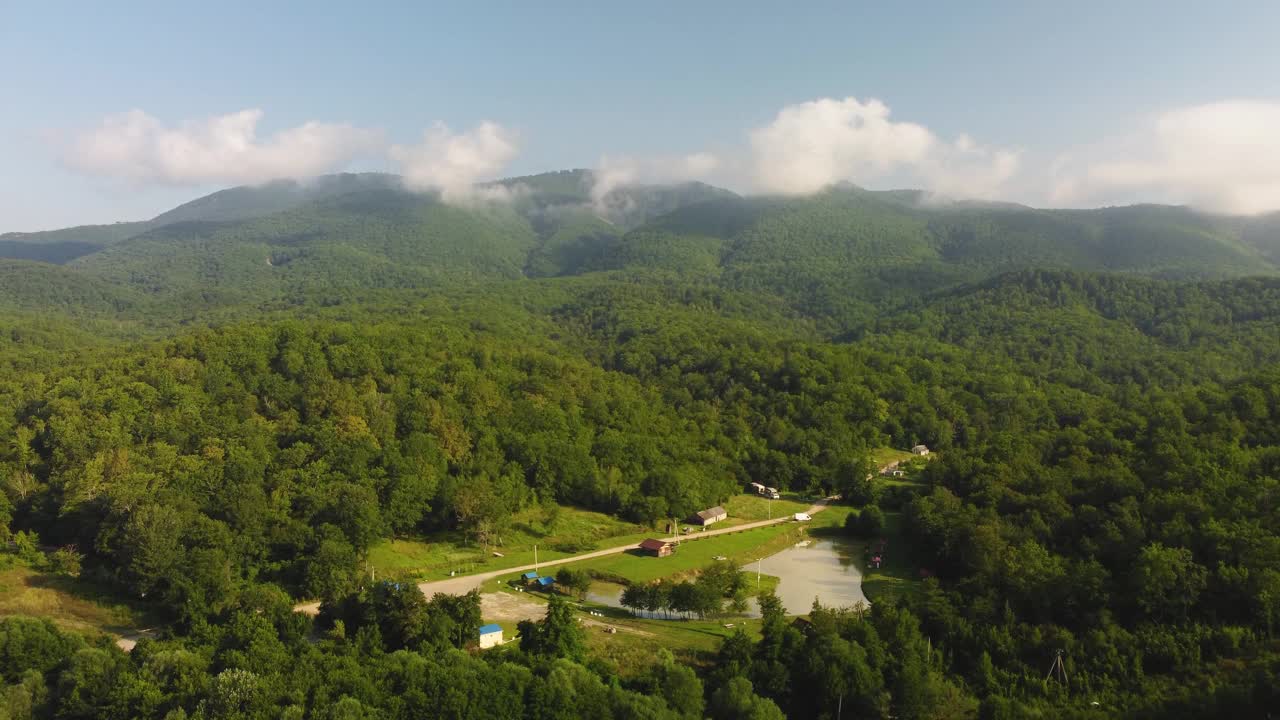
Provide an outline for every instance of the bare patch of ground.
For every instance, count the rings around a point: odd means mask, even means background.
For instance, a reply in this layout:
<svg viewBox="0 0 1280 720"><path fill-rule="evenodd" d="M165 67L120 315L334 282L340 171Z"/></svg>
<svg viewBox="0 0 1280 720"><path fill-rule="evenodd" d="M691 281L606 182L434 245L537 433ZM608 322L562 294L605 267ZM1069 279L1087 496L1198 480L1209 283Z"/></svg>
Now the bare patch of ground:
<svg viewBox="0 0 1280 720"><path fill-rule="evenodd" d="M511 593L500 592L496 593L485 593L480 596L482 617L488 622L506 622L514 624L522 620L538 620L544 617L546 613L546 605L534 601Z"/></svg>

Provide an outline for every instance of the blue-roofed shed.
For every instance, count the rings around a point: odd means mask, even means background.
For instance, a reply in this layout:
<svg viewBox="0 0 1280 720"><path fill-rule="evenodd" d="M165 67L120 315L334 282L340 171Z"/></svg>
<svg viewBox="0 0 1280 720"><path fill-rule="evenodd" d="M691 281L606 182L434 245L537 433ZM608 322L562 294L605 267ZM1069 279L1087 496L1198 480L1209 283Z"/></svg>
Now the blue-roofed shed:
<svg viewBox="0 0 1280 720"><path fill-rule="evenodd" d="M555 580L554 577L544 576L539 578L537 581L540 587L546 588L554 584Z"/></svg>
<svg viewBox="0 0 1280 720"><path fill-rule="evenodd" d="M483 649L502 644L503 640L502 635L503 631L501 626L497 624L488 624L479 627L479 647Z"/></svg>
<svg viewBox="0 0 1280 720"><path fill-rule="evenodd" d="M533 581L539 579L539 573L532 571L523 574L521 577L527 581Z"/></svg>

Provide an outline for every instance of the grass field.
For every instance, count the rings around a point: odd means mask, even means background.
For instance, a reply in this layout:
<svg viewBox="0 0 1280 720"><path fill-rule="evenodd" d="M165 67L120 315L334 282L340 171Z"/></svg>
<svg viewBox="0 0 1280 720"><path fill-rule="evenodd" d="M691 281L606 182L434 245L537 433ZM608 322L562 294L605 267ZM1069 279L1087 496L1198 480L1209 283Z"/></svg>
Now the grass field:
<svg viewBox="0 0 1280 720"><path fill-rule="evenodd" d="M623 677L649 669L661 650L667 650L680 661L695 666L709 665L724 638L742 628L754 640L759 638L760 620L735 618L723 620L650 620L622 617L608 618L608 624L618 627L618 632L610 634L602 626L585 627L588 650L591 656L609 662Z"/></svg>
<svg viewBox="0 0 1280 720"><path fill-rule="evenodd" d="M49 619L63 629L84 632L98 631L119 636L148 625L148 620L143 614L125 605L107 598L86 585L68 577L38 572L21 565L13 565L0 569L0 617L24 615Z"/></svg>
<svg viewBox="0 0 1280 720"><path fill-rule="evenodd" d="M452 571L469 574L532 564L534 560L534 545L538 548L537 559L541 561L555 560L595 549L639 542L647 537L664 536L664 532L629 523L608 515L571 507L560 507L555 510L540 506L524 510L514 516L509 529L501 538L502 543L486 550L472 543L465 543L459 533L452 532L421 538L383 541L370 549L368 560L369 568L380 577L420 581L439 579ZM744 494L732 497L725 505L730 519L710 527L719 528L774 517L784 517L806 510L812 503L798 497L771 501L757 496ZM711 555L733 555L728 552L716 552ZM494 551L502 553L502 557L493 556Z"/></svg>
<svg viewBox="0 0 1280 720"><path fill-rule="evenodd" d="M724 506L728 516L728 521L737 521L748 522L788 516L798 512L806 511L813 503L803 499L786 497L778 500L771 500L757 495L743 494L730 498ZM711 527L720 527L724 525L717 524Z"/></svg>
<svg viewBox="0 0 1280 720"><path fill-rule="evenodd" d="M879 468L895 461L901 462L909 460L915 457L911 452L884 447L886 448L877 448L871 451L871 458L876 467Z"/></svg>
<svg viewBox="0 0 1280 720"><path fill-rule="evenodd" d="M454 571L467 574L532 564L536 544L538 560L554 560L597 548L639 542L655 532L607 515L571 507L550 508L539 506L523 510L514 516L509 529L500 539L502 543L486 550L474 544L466 544L459 533L442 533L428 538L393 540L380 543L370 550L368 561L379 577L424 580L438 579ZM492 555L494 551L502 553L503 557Z"/></svg>
<svg viewBox="0 0 1280 720"><path fill-rule="evenodd" d="M635 582L648 582L659 578L679 576L693 572L709 564L720 555L743 564L780 550L804 537L805 529L800 523L782 523L780 524L712 537L701 540L689 540L680 544L673 555L663 558L657 558L635 552L626 552L572 564L573 568L588 569L622 577Z"/></svg>
<svg viewBox="0 0 1280 720"><path fill-rule="evenodd" d="M663 558L658 558L636 552L626 552L570 564L575 569L588 569L642 583L662 578L684 576L693 573L722 556L739 563L746 571L752 562L781 551L808 537L812 533L831 532L842 526L845 518L852 509L846 506L832 505L813 516L813 520L806 523L788 522L700 539L694 536L680 544L673 555Z"/></svg>

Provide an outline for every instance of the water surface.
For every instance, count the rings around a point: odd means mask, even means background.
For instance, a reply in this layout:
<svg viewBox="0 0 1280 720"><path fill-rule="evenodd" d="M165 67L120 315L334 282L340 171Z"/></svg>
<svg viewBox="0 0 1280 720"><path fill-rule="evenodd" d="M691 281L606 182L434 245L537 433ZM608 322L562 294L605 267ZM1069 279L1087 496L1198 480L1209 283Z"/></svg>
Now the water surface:
<svg viewBox="0 0 1280 720"><path fill-rule="evenodd" d="M862 576L857 563L854 546L846 541L834 539L815 539L806 547L793 547L744 568L747 572L754 572L759 564L764 574L777 576L780 580L776 591L790 615L808 614L816 597L824 607L850 607L859 603L868 603L861 587Z"/></svg>

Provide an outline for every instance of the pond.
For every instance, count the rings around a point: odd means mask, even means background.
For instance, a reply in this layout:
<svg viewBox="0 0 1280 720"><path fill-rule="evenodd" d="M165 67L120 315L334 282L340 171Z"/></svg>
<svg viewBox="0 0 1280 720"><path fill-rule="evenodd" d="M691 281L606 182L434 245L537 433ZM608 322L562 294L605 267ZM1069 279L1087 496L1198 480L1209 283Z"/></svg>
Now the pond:
<svg viewBox="0 0 1280 720"><path fill-rule="evenodd" d="M758 567L761 573L778 577L779 583L776 591L789 615L807 614L816 598L826 607L847 607L867 602L861 586L862 575L857 563L856 546L840 539L814 539L804 546L796 546L743 567L752 584ZM588 601L621 608L622 586L597 582L587 596ZM746 616L759 618L758 606L753 598ZM637 615L643 617L663 617L663 613L653 614L637 611Z"/></svg>
<svg viewBox="0 0 1280 720"><path fill-rule="evenodd" d="M862 576L857 563L856 546L846 541L834 539L813 539L808 546L795 546L743 569L752 572L759 564L763 573L776 576L781 580L776 591L790 615L795 615L808 613L816 597L824 607L850 607L860 603L867 603L861 584Z"/></svg>

